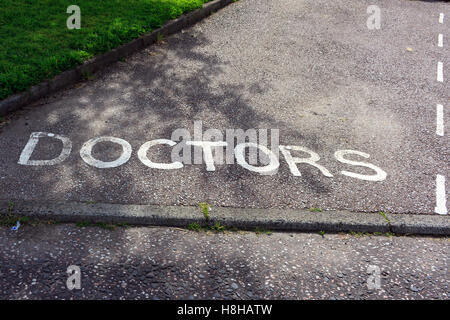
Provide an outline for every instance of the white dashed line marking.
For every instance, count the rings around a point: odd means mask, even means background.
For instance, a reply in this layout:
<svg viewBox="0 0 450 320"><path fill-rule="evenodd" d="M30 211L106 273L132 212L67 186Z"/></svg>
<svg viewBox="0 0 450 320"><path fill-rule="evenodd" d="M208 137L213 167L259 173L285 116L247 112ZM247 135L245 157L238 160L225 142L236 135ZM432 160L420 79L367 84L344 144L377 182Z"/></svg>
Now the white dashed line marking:
<svg viewBox="0 0 450 320"><path fill-rule="evenodd" d="M437 113L437 117L436 134L440 136L443 136L444 134L444 130L443 111L443 105L439 104L438 103L436 107Z"/></svg>
<svg viewBox="0 0 450 320"><path fill-rule="evenodd" d="M443 215L447 214L446 202L445 185L445 177L441 175L437 175L436 180L436 202L435 213Z"/></svg>
<svg viewBox="0 0 450 320"><path fill-rule="evenodd" d="M437 81L442 82L443 82L443 64L442 62L438 62L437 67Z"/></svg>
<svg viewBox="0 0 450 320"><path fill-rule="evenodd" d="M447 212L446 202L445 181L445 177L441 175L436 175L436 202L435 213L442 215L446 215L448 211ZM444 136L444 122L443 105L437 103L436 108L436 134L440 136ZM437 81L443 82L443 63L438 61L437 66ZM438 34L438 47L443 47L443 34ZM440 13L439 19L439 23L443 23L444 18L444 14Z"/></svg>

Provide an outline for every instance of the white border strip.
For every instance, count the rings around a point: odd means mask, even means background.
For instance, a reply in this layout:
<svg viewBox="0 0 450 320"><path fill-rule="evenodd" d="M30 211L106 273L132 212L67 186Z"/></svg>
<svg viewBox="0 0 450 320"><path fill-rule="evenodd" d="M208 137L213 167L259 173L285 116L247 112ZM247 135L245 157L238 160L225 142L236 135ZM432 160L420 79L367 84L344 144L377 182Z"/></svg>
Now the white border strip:
<svg viewBox="0 0 450 320"><path fill-rule="evenodd" d="M447 214L446 202L445 183L445 177L441 175L437 175L436 180L436 202L435 213L443 215Z"/></svg>
<svg viewBox="0 0 450 320"><path fill-rule="evenodd" d="M437 81L442 82L443 82L443 64L442 62L438 62L437 67Z"/></svg>
<svg viewBox="0 0 450 320"><path fill-rule="evenodd" d="M443 105L439 104L437 104L436 108L437 114L436 121L436 134L440 136L443 136L444 134L444 124L443 117L444 119L443 110Z"/></svg>

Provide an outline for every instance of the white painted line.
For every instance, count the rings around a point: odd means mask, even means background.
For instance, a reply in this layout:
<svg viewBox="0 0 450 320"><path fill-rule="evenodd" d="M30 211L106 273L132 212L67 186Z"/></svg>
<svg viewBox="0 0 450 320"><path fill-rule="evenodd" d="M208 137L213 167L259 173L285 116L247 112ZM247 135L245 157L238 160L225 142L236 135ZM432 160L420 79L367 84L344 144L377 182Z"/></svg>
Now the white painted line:
<svg viewBox="0 0 450 320"><path fill-rule="evenodd" d="M441 175L437 175L436 180L436 202L435 213L443 215L447 214L446 202L445 185L445 177Z"/></svg>
<svg viewBox="0 0 450 320"><path fill-rule="evenodd" d="M438 47L443 47L443 34L439 34L438 37Z"/></svg>
<svg viewBox="0 0 450 320"><path fill-rule="evenodd" d="M444 134L444 130L443 111L443 105L439 104L437 104L437 119L436 134L440 136L443 136Z"/></svg>
<svg viewBox="0 0 450 320"><path fill-rule="evenodd" d="M443 23L444 17L444 13L440 13L439 19L439 23Z"/></svg>
<svg viewBox="0 0 450 320"><path fill-rule="evenodd" d="M438 62L437 67L437 81L442 82L443 82L443 64L442 62Z"/></svg>

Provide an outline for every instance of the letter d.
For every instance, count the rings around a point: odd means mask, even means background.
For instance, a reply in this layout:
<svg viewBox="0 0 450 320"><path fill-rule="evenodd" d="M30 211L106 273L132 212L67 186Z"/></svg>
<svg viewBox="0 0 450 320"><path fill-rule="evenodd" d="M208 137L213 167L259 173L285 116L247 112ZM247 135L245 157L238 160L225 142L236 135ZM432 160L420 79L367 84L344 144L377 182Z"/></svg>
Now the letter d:
<svg viewBox="0 0 450 320"><path fill-rule="evenodd" d="M67 159L71 152L72 144L70 140L66 137L65 137L51 133L33 132L30 136L29 140L22 152L19 159L18 164L25 165L31 165L35 166L40 165L54 165L62 162ZM63 146L61 153L58 157L50 160L29 160L40 138L49 137L53 138L58 139L62 142Z"/></svg>

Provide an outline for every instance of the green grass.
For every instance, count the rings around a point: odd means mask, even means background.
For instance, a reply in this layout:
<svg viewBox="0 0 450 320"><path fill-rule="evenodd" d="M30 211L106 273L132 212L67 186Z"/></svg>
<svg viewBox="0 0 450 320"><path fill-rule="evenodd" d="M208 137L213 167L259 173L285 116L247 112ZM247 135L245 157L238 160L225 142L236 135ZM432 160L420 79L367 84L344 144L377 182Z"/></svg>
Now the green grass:
<svg viewBox="0 0 450 320"><path fill-rule="evenodd" d="M200 204L199 202L199 206L201 210L206 221L207 222L208 222L210 217L209 214L210 206L209 204L205 202L201 202Z"/></svg>
<svg viewBox="0 0 450 320"><path fill-rule="evenodd" d="M372 232L374 233L366 232L360 232L350 231L347 233L354 237L375 236L380 236L391 237L395 236L395 233L389 232Z"/></svg>
<svg viewBox="0 0 450 320"><path fill-rule="evenodd" d="M186 228L191 231L198 232L204 232L208 233L211 232L217 234L217 233L234 232L244 231L244 229L238 229L237 227L233 226L222 225L220 222L214 222L216 223L212 225L204 224L200 224L195 222L190 224L189 224ZM254 229L254 231L257 235L270 235L274 232L258 227Z"/></svg>
<svg viewBox="0 0 450 320"><path fill-rule="evenodd" d="M269 230L267 230L263 228L257 227L256 229L255 227L255 232L257 235L264 234L268 235L272 235L273 232Z"/></svg>
<svg viewBox="0 0 450 320"><path fill-rule="evenodd" d="M32 86L74 67L94 56L105 52L155 29L159 27L165 22L200 7L210 0L78 0L74 2L67 0L0 0L0 100L12 94L26 90ZM66 13L67 7L72 4L79 5L81 12L81 29L69 30L66 25L66 20L71 15Z"/></svg>
<svg viewBox="0 0 450 320"><path fill-rule="evenodd" d="M198 232L202 230L202 226L199 224L194 222L194 223L189 224L187 228L192 231L194 231Z"/></svg>
<svg viewBox="0 0 450 320"><path fill-rule="evenodd" d="M28 223L30 220L30 218L21 216L9 215L0 214L0 226L4 226L9 227L15 226L17 223L19 220L22 225Z"/></svg>
<svg viewBox="0 0 450 320"><path fill-rule="evenodd" d="M108 230L112 231L118 228L119 227L126 227L127 225L123 223L118 224L99 222L95 223L87 221L80 221L75 223L76 226L81 228L86 227L97 227Z"/></svg>
<svg viewBox="0 0 450 320"><path fill-rule="evenodd" d="M378 212L378 214L379 214L385 219L388 224L390 224L390 221L386 215L386 213L382 211Z"/></svg>
<svg viewBox="0 0 450 320"><path fill-rule="evenodd" d="M2 209L0 212L0 226L5 226L10 227L15 226L18 220L22 224L28 223L31 219L28 217L19 216L15 214L13 214L14 206L14 202L10 201L9 201L5 213Z"/></svg>

